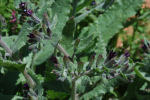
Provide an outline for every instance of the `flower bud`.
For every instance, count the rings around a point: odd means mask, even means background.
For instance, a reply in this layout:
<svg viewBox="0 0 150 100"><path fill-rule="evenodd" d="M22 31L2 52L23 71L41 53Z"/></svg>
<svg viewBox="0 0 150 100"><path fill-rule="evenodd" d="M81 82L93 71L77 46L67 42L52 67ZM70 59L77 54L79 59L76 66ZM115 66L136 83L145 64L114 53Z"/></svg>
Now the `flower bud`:
<svg viewBox="0 0 150 100"><path fill-rule="evenodd" d="M112 50L111 50L108 55L107 59L110 60L115 57L117 56L116 52L115 52Z"/></svg>
<svg viewBox="0 0 150 100"><path fill-rule="evenodd" d="M96 65L98 67L100 63L103 58L104 57L100 54L97 58Z"/></svg>
<svg viewBox="0 0 150 100"><path fill-rule="evenodd" d="M131 54L127 51L125 51L124 56L128 58L130 55Z"/></svg>
<svg viewBox="0 0 150 100"><path fill-rule="evenodd" d="M78 63L78 72L80 73L83 69L84 63L80 61Z"/></svg>
<svg viewBox="0 0 150 100"><path fill-rule="evenodd" d="M64 56L63 59L63 61L66 67L70 67L69 66L70 61L68 57Z"/></svg>
<svg viewBox="0 0 150 100"><path fill-rule="evenodd" d="M22 2L19 4L19 8L23 10L26 8L27 4L26 2Z"/></svg>
<svg viewBox="0 0 150 100"><path fill-rule="evenodd" d="M28 35L27 36L32 39L36 37L35 36L33 33L31 33Z"/></svg>
<svg viewBox="0 0 150 100"><path fill-rule="evenodd" d="M23 88L28 89L29 89L29 87L27 83L25 83L23 87Z"/></svg>
<svg viewBox="0 0 150 100"><path fill-rule="evenodd" d="M28 16L32 16L33 12L33 11L29 9L28 11L27 9L26 15Z"/></svg>
<svg viewBox="0 0 150 100"><path fill-rule="evenodd" d="M74 44L74 45L75 50L78 46L80 42L80 39L76 39L75 43Z"/></svg>

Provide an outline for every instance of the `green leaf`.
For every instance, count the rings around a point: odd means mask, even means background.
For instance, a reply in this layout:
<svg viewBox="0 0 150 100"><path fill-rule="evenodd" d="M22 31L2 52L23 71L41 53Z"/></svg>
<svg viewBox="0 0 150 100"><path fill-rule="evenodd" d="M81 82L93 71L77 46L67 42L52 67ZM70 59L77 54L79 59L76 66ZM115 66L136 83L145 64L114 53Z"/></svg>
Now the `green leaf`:
<svg viewBox="0 0 150 100"><path fill-rule="evenodd" d="M7 44L10 49L14 46L14 41L16 41L17 37L18 36L13 35L15 36L8 36L2 37L2 40Z"/></svg>
<svg viewBox="0 0 150 100"><path fill-rule="evenodd" d="M106 13L99 17L97 21L94 22L96 23L98 28L98 32L102 34L102 38L106 44L108 43L109 39L113 37L122 27L123 29L123 24L127 19L128 18L136 14L136 10L141 6L142 2L142 0L138 0L135 2L132 0L117 0L116 2Z"/></svg>
<svg viewBox="0 0 150 100"><path fill-rule="evenodd" d="M103 78L100 83L96 85L96 87L91 90L92 91L86 92L83 96L82 95L80 99L83 100L81 99L88 100L89 100L95 97L103 97L101 96L108 92L112 92L113 87L116 83L117 81L117 79L108 80Z"/></svg>
<svg viewBox="0 0 150 100"><path fill-rule="evenodd" d="M44 14L45 13L49 10L47 9L50 9L51 5L53 4L55 0L40 0L39 2L39 6L38 7L43 9L38 9L37 13L36 13L39 18L42 19Z"/></svg>
<svg viewBox="0 0 150 100"><path fill-rule="evenodd" d="M35 55L34 59L33 60L33 65L40 65L41 64L49 58L52 54L54 50L54 47L52 45L50 40L43 40L43 46L40 51L36 54Z"/></svg>
<svg viewBox="0 0 150 100"><path fill-rule="evenodd" d="M83 8L89 5L92 1L93 0L87 0L89 1L85 0L82 0L78 2L77 12L81 10Z"/></svg>
<svg viewBox="0 0 150 100"><path fill-rule="evenodd" d="M60 43L63 47L68 53L70 55L72 55L74 50L73 51L74 46L73 45L73 40L74 42L73 36L75 32L75 25L74 20L69 20L66 24L66 25L63 30L62 38L60 42Z"/></svg>
<svg viewBox="0 0 150 100"><path fill-rule="evenodd" d="M29 68L27 68L27 71L28 73L36 84L35 91L38 91L38 96L39 100L43 100L43 95L42 97L43 93L43 90L42 85L41 85L44 79L41 75L38 75Z"/></svg>
<svg viewBox="0 0 150 100"><path fill-rule="evenodd" d="M135 67L134 70L137 75L138 76L143 79L150 82L150 75L149 77L145 74L148 74L139 70L139 67Z"/></svg>
<svg viewBox="0 0 150 100"><path fill-rule="evenodd" d="M15 96L13 95L7 95L0 93L0 99L3 100L10 100Z"/></svg>
<svg viewBox="0 0 150 100"><path fill-rule="evenodd" d="M14 6L18 8L19 8L19 3L24 0L14 0Z"/></svg>
<svg viewBox="0 0 150 100"><path fill-rule="evenodd" d="M24 98L20 96L15 96L10 100L22 100Z"/></svg>
<svg viewBox="0 0 150 100"><path fill-rule="evenodd" d="M50 99L54 100L55 99L63 100L64 99L68 96L68 94L64 92L59 92L51 90L48 90L47 93L47 98Z"/></svg>
<svg viewBox="0 0 150 100"><path fill-rule="evenodd" d="M136 10L139 8L142 3L142 0L138 0L135 2L132 0L117 0L112 6L112 7L103 14L98 17L97 20L94 21L94 23L89 25L89 26L84 28L79 36L79 37L81 40L80 44L79 45L79 51L81 51L85 49L85 48L89 48L89 45L93 44L91 43L95 44L95 41L93 40L97 39L96 44L97 45L92 48L92 51L94 51L98 54L103 54L104 57L106 57L106 50L105 50L108 43L111 38L116 34L117 34L122 27L123 29L123 25L127 19L135 14L136 14ZM90 49L87 50L90 51Z"/></svg>
<svg viewBox="0 0 150 100"><path fill-rule="evenodd" d="M25 67L25 64L19 64L13 61L7 60L3 60L5 59L0 58L0 66L5 67L9 69L18 69L19 71L23 71Z"/></svg>
<svg viewBox="0 0 150 100"><path fill-rule="evenodd" d="M59 39L61 39L62 29L63 31L64 25L65 27L67 20L68 22L68 16L70 12L71 7L70 3L71 5L71 0L54 0L56 1L52 4L51 8L52 16L53 14L52 18L53 20L53 17L57 15L57 19L58 19L57 23L54 29L52 29L52 33L55 34L57 34Z"/></svg>
<svg viewBox="0 0 150 100"><path fill-rule="evenodd" d="M19 50L20 49L26 44L27 40L27 35L31 32L31 28L29 27L31 27L28 23L24 23L20 32L16 40L13 45L12 49L13 53Z"/></svg>
<svg viewBox="0 0 150 100"><path fill-rule="evenodd" d="M104 3L101 3L99 4L95 7L88 11L86 11L82 14L76 17L75 18L75 22L78 23L80 22L90 14L95 10L102 10L100 11L105 10L101 7L103 7Z"/></svg>
<svg viewBox="0 0 150 100"><path fill-rule="evenodd" d="M0 90L2 94L7 95L14 95L15 93L18 89L17 90L16 80L17 82L19 72L16 70L6 70L8 71L4 74L0 74ZM0 95L0 99L5 100L12 100L10 99L2 99L1 97L3 96Z"/></svg>

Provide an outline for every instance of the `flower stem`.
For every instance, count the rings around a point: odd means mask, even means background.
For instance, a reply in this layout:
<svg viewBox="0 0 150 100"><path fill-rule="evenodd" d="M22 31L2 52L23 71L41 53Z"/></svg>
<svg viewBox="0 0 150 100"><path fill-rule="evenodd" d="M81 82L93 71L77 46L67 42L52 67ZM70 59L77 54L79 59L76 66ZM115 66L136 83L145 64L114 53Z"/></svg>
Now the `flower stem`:
<svg viewBox="0 0 150 100"><path fill-rule="evenodd" d="M72 88L71 99L73 100L77 100L76 91L76 79L73 79L72 82Z"/></svg>
<svg viewBox="0 0 150 100"><path fill-rule="evenodd" d="M69 55L65 50L60 44L57 44L57 49L61 52L67 57L69 58L70 56Z"/></svg>
<svg viewBox="0 0 150 100"><path fill-rule="evenodd" d="M34 88L36 84L29 74L28 75L26 68L23 73L25 78L26 78L27 82L28 83L30 88Z"/></svg>

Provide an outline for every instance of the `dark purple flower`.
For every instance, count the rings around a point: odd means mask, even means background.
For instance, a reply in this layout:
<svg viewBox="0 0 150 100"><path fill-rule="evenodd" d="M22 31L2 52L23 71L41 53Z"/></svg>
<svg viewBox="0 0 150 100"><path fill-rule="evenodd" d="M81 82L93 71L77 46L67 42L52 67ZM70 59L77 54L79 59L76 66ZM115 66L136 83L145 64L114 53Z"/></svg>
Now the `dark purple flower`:
<svg viewBox="0 0 150 100"><path fill-rule="evenodd" d="M142 44L141 47L144 51L147 50L147 46L144 44Z"/></svg>
<svg viewBox="0 0 150 100"><path fill-rule="evenodd" d="M27 83L25 83L23 87L23 88L28 89L29 89L29 87Z"/></svg>
<svg viewBox="0 0 150 100"><path fill-rule="evenodd" d="M31 43L35 43L37 41L33 39L29 39L28 42Z"/></svg>
<svg viewBox="0 0 150 100"><path fill-rule="evenodd" d="M148 46L147 46L144 44L142 44L141 47L144 52L148 52L149 49Z"/></svg>
<svg viewBox="0 0 150 100"><path fill-rule="evenodd" d="M33 12L32 10L24 9L23 11L23 15L26 16L31 16Z"/></svg>
<svg viewBox="0 0 150 100"><path fill-rule="evenodd" d="M32 39L36 37L35 36L33 33L31 33L28 35L27 36Z"/></svg>
<svg viewBox="0 0 150 100"><path fill-rule="evenodd" d="M25 9L27 4L25 3L27 2L22 2L19 4L19 8L23 10Z"/></svg>
<svg viewBox="0 0 150 100"><path fill-rule="evenodd" d="M149 43L145 43L144 41L145 40L141 41L141 47L143 50L143 51L147 52L150 47L150 44Z"/></svg>
<svg viewBox="0 0 150 100"><path fill-rule="evenodd" d="M127 51L125 51L124 56L128 58L130 55L131 54Z"/></svg>
<svg viewBox="0 0 150 100"><path fill-rule="evenodd" d="M51 32L50 28L47 28L47 33L50 34Z"/></svg>
<svg viewBox="0 0 150 100"><path fill-rule="evenodd" d="M36 38L35 34L31 33L28 35L26 36L30 38L29 39L28 42L31 43L32 43L36 42Z"/></svg>
<svg viewBox="0 0 150 100"><path fill-rule="evenodd" d="M27 10L26 14L28 15L26 16L31 16L33 13L33 11L29 9L30 10Z"/></svg>
<svg viewBox="0 0 150 100"><path fill-rule="evenodd" d="M115 52L112 50L111 50L108 55L108 60L110 60L116 56L117 56L116 52Z"/></svg>

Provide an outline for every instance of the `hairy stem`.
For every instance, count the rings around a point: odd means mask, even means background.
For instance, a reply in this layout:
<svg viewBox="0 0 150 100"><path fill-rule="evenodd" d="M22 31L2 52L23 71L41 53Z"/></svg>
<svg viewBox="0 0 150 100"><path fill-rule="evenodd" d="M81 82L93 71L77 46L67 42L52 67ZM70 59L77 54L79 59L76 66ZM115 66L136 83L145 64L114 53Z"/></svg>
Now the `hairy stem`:
<svg viewBox="0 0 150 100"><path fill-rule="evenodd" d="M71 99L74 100L78 100L78 98L76 92L76 79L73 79L72 82L72 86Z"/></svg>
<svg viewBox="0 0 150 100"><path fill-rule="evenodd" d="M36 23L40 23L41 22L39 18L37 16L33 15L31 17Z"/></svg>
<svg viewBox="0 0 150 100"><path fill-rule="evenodd" d="M31 88L34 88L36 84L31 77L28 73L27 74L26 68L23 73L27 81L27 82Z"/></svg>
<svg viewBox="0 0 150 100"><path fill-rule="evenodd" d="M60 44L57 44L57 49L65 55L63 56L65 56L69 58L70 56L69 55L65 50Z"/></svg>

